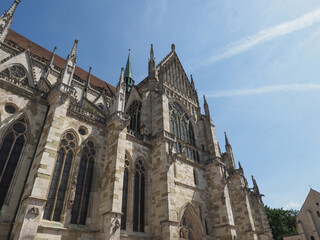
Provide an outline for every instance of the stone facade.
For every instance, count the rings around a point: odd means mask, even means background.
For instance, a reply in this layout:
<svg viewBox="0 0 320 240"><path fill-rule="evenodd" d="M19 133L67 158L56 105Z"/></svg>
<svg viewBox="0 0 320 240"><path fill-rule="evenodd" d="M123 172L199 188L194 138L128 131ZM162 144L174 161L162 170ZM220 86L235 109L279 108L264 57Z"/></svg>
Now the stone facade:
<svg viewBox="0 0 320 240"><path fill-rule="evenodd" d="M77 39L69 55L64 59L47 50L9 29L13 19L13 13L21 0L15 0L12 6L0 17L0 198L0 239L83 239L163 239L268 240L272 237L257 184L253 178L254 188L249 188L241 165L236 167L231 146L226 135L226 152L221 153L206 99L204 106L205 114L201 114L197 93L192 76L187 78L173 45L169 54L156 66L152 45L148 68L148 76L137 85L133 85L130 57L125 70L122 68L118 85L114 87L91 74L76 66Z"/></svg>
<svg viewBox="0 0 320 240"><path fill-rule="evenodd" d="M319 240L320 238L320 193L312 189L310 189L310 191L306 199L297 216L297 227L298 233L299 234L286 236L282 239L287 240Z"/></svg>

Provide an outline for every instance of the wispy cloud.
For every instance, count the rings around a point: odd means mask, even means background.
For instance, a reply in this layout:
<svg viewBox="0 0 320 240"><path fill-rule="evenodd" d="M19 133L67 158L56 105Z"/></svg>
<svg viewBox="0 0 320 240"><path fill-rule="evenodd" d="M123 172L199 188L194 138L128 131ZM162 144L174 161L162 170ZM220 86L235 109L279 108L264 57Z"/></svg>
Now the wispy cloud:
<svg viewBox="0 0 320 240"><path fill-rule="evenodd" d="M300 210L301 204L297 202L290 202L286 204L285 205L283 208L285 210L292 210L290 209Z"/></svg>
<svg viewBox="0 0 320 240"><path fill-rule="evenodd" d="M276 38L293 32L313 25L314 24L320 22L320 8L319 8L302 16L296 19L291 21L287 21L275 26L262 30L257 33L247 37L241 40L230 45L230 47L223 52L218 54L216 54L203 61L200 65L207 65L233 56L241 53L250 49L255 46L264 42L272 40Z"/></svg>
<svg viewBox="0 0 320 240"><path fill-rule="evenodd" d="M305 91L320 90L320 84L289 84L285 85L274 85L257 88L251 89L241 89L231 90L215 91L206 93L206 97L213 98L226 97L245 96L252 95L256 95L270 93L288 92L299 91Z"/></svg>

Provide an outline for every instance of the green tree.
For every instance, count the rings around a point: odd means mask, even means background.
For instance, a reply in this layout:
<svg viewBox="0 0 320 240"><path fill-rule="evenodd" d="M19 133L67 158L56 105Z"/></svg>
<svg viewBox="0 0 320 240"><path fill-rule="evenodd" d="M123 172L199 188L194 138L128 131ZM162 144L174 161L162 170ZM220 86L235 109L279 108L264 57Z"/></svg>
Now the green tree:
<svg viewBox="0 0 320 240"><path fill-rule="evenodd" d="M282 208L271 208L267 206L265 206L265 208L268 219L273 236L274 240L282 240L284 235L295 234L297 233L296 224L296 218L299 211L295 210L285 210Z"/></svg>

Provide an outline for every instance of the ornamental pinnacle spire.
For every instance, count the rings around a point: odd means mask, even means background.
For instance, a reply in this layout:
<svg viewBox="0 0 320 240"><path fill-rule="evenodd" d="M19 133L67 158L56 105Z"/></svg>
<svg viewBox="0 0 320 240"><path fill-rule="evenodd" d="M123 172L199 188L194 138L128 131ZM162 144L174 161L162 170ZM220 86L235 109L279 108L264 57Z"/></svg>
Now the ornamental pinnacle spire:
<svg viewBox="0 0 320 240"><path fill-rule="evenodd" d="M130 50L129 48L129 52L127 61L125 70L124 74L124 78L126 85L126 93L129 93L130 92L132 87L134 83L132 77L132 70L131 63Z"/></svg>
<svg viewBox="0 0 320 240"><path fill-rule="evenodd" d="M6 36L7 36L8 32L9 29L13 21L13 17L16 9L21 0L15 0L11 6L8 10L4 12L0 18L0 43L3 43Z"/></svg>

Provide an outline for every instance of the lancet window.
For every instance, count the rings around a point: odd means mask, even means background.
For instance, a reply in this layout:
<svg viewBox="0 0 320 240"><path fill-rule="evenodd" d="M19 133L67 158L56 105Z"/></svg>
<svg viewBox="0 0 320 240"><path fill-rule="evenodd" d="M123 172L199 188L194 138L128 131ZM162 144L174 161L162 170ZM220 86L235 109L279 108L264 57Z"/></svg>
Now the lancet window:
<svg viewBox="0 0 320 240"><path fill-rule="evenodd" d="M4 136L4 138L0 148L0 210L3 205L7 195L10 184L12 180L19 160L21 155L22 150L25 144L26 138L26 134L27 128L26 123L24 118L21 118L15 122L7 131Z"/></svg>
<svg viewBox="0 0 320 240"><path fill-rule="evenodd" d="M69 175L74 157L75 156L76 142L74 135L70 132L68 132L63 135L59 148L55 165L53 173L50 187L48 195L43 218L52 221L60 221L61 216L67 188L67 184L69 179Z"/></svg>
<svg viewBox="0 0 320 240"><path fill-rule="evenodd" d="M133 219L133 231L140 232L144 232L145 216L145 167L141 159L136 162L135 166L134 183L134 198Z"/></svg>
<svg viewBox="0 0 320 240"><path fill-rule="evenodd" d="M127 215L128 201L128 193L129 185L128 187L129 181L129 175L130 167L130 163L128 160L128 158L126 154L125 156L124 174L123 177L123 184L122 203L122 209L121 224L121 228L122 230L126 230Z"/></svg>
<svg viewBox="0 0 320 240"><path fill-rule="evenodd" d="M96 152L95 145L93 141L88 141L83 149L78 173L77 177L75 197L74 202L72 207L71 218L71 223L85 225L87 216L90 195L92 182L94 166Z"/></svg>
<svg viewBox="0 0 320 240"><path fill-rule="evenodd" d="M134 101L130 106L127 112L127 113L130 117L130 122L129 129L133 130L131 131L139 132L140 130L140 125L141 107L141 102L137 101Z"/></svg>

